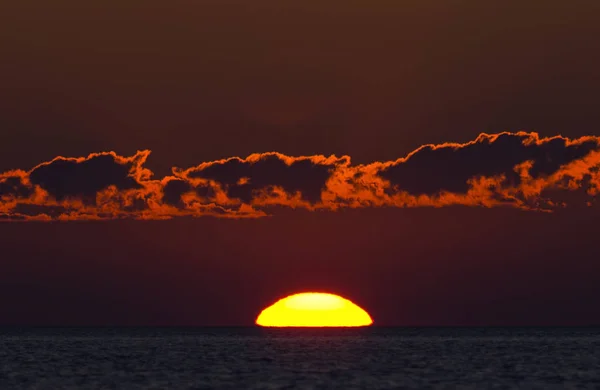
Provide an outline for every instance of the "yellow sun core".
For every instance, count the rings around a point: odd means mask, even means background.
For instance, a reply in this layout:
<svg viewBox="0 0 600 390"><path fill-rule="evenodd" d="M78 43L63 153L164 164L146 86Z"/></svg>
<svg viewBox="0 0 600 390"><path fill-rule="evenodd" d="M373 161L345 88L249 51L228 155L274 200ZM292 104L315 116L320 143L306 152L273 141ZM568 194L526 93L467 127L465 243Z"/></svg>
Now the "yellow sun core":
<svg viewBox="0 0 600 390"><path fill-rule="evenodd" d="M368 326L372 324L373 320L367 312L349 300L333 294L317 292L306 292L292 295L282 299L263 310L255 321L257 325L268 327L353 327Z"/></svg>

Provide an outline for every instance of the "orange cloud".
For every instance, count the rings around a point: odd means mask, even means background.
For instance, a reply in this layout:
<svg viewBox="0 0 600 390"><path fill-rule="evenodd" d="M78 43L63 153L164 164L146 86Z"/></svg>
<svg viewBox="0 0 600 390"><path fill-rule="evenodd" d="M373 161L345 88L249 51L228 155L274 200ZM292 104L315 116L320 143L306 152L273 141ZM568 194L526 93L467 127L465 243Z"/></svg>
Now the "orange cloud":
<svg viewBox="0 0 600 390"><path fill-rule="evenodd" d="M535 133L520 132L519 133L480 134L475 140L463 144L451 143L422 146L398 160L352 166L349 156L289 156L274 152L253 154L245 158L236 157L203 163L186 169L174 168L172 175L157 179L144 165L151 152L146 149L127 158L112 152L95 153L86 157L74 158L59 157L39 165L28 171L14 170L0 174L0 220L97 220L131 218L138 219L165 219L182 216L210 216L232 218L254 218L266 216L274 206L294 208L336 210L341 208L384 207L442 207L454 205L485 207L514 207L526 210L548 211L582 203L591 204L600 188L600 137L590 136L572 139L560 136L544 138Z"/></svg>

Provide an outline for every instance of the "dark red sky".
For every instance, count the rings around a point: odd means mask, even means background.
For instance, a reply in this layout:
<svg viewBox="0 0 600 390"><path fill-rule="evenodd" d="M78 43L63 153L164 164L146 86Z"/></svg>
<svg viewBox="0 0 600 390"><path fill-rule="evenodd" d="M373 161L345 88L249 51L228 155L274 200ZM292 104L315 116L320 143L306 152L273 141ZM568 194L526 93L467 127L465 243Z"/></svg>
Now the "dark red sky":
<svg viewBox="0 0 600 390"><path fill-rule="evenodd" d="M350 155L354 164L396 160L426 143L468 142L482 132L537 131L542 137L600 135L600 23L600 3L592 1L511 1L494 4L478 1L244 1L20 0L2 6L0 28L0 172L16 169L28 170L59 155L77 157L107 150L127 157L142 149L153 150L146 164L161 179L174 166L186 168L217 159L275 150L288 155ZM283 294L314 288L342 293L370 311L377 323L390 325L505 324L600 324L600 278L596 240L599 209L572 207L550 213L505 207L491 208L453 206L442 208L369 208L335 211L278 210L273 217L255 219L181 218L168 221L36 222L0 224L0 323L65 324L251 324L259 310ZM389 174L402 185L410 176L412 188L462 179L461 173L429 168L425 163L415 171ZM569 162L575 158L561 149L553 158ZM436 168L448 161L438 157ZM481 169L494 165L486 160Z"/></svg>

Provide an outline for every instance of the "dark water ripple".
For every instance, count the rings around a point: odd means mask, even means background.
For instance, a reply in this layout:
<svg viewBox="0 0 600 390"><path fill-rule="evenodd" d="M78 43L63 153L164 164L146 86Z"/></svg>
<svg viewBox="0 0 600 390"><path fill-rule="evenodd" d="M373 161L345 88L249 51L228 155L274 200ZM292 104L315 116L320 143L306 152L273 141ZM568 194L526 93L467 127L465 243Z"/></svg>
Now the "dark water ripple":
<svg viewBox="0 0 600 390"><path fill-rule="evenodd" d="M420 388L461 389L595 389L600 388L600 329L581 328L567 329L541 328L478 328L470 329L448 328L383 328L322 330L241 328L186 328L18 329L0 329L0 389L294 389L415 389Z"/></svg>

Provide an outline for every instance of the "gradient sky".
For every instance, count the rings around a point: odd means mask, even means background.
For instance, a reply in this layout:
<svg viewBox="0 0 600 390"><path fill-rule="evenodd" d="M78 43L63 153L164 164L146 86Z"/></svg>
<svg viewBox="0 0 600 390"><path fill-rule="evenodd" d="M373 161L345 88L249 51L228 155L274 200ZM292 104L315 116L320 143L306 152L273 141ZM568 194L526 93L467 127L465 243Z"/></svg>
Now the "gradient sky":
<svg viewBox="0 0 600 390"><path fill-rule="evenodd" d="M508 1L495 4L472 0L367 1L95 0L19 0L2 6L0 29L0 215L6 219L69 215L75 220L103 214L105 221L0 222L0 324L249 325L264 307L286 294L308 290L324 290L344 295L369 311L379 325L599 324L600 274L596 201L600 124L600 3L593 1ZM350 189L324 184L331 177L351 178ZM245 159L249 154L275 151L278 157L256 156L266 169ZM102 196L112 196L108 213L97 205ZM311 156L306 163L282 165L281 161L302 161L293 156ZM286 198L275 197L268 186L280 186ZM401 160L427 143L444 147L423 149ZM320 161L318 155L335 155L339 160ZM137 221L150 215L171 220ZM183 195L205 199L192 205ZM473 184L472 177L493 180ZM52 161L58 156L83 158ZM214 180L200 189L201 180ZM217 206L207 209L209 197Z"/></svg>

